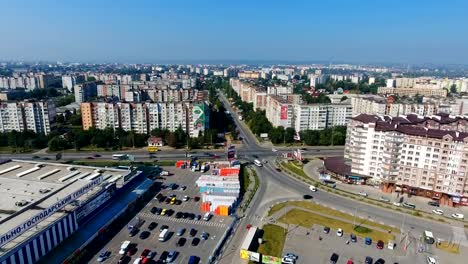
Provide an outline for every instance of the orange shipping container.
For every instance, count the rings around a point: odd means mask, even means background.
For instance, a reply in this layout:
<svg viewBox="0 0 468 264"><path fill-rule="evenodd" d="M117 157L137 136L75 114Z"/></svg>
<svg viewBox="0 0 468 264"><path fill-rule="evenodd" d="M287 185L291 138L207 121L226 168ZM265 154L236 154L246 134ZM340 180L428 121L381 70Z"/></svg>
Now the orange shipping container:
<svg viewBox="0 0 468 264"><path fill-rule="evenodd" d="M222 176L235 176L239 175L240 169L238 168L221 168L220 171L219 175Z"/></svg>

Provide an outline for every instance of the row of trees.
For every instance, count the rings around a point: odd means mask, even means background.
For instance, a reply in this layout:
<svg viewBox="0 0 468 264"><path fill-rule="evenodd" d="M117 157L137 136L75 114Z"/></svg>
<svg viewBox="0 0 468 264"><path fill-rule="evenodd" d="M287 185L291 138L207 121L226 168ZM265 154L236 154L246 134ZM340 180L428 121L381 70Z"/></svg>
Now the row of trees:
<svg viewBox="0 0 468 264"><path fill-rule="evenodd" d="M22 152L34 149L38 149L47 147L47 142L48 144L49 137L41 134L37 134L31 131L19 132L15 131L0 133L0 147L10 147L12 151L17 152Z"/></svg>

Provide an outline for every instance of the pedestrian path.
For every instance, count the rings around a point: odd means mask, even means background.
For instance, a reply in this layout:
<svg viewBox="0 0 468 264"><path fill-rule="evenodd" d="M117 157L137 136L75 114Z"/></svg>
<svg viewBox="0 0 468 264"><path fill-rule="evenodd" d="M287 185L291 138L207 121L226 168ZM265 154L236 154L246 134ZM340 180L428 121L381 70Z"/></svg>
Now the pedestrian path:
<svg viewBox="0 0 468 264"><path fill-rule="evenodd" d="M183 223L201 225L220 228L224 228L227 226L226 223L222 223L213 221L191 220L191 219L176 218L172 217L164 216L148 213L140 213L139 215L145 218L146 219L158 220L169 221L177 223Z"/></svg>
<svg viewBox="0 0 468 264"><path fill-rule="evenodd" d="M456 243L460 243L460 245L467 246L468 246L468 240L466 236L464 227L456 226L452 225L453 237L453 242Z"/></svg>

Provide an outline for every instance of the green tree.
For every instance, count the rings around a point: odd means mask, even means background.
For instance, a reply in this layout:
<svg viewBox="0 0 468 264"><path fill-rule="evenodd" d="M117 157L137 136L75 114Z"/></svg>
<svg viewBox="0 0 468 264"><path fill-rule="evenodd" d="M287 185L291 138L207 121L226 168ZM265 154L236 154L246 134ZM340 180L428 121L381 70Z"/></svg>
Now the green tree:
<svg viewBox="0 0 468 264"><path fill-rule="evenodd" d="M270 134L269 132L269 137L272 143L274 144L278 144L283 143L285 134L285 131L283 126L277 126L279 127L272 128Z"/></svg>
<svg viewBox="0 0 468 264"><path fill-rule="evenodd" d="M456 85L454 84L452 84L450 88L450 93L453 94L458 94L458 90Z"/></svg>
<svg viewBox="0 0 468 264"><path fill-rule="evenodd" d="M286 143L290 143L294 142L295 129L290 127L288 128L286 128L285 133L285 141Z"/></svg>
<svg viewBox="0 0 468 264"><path fill-rule="evenodd" d="M320 135L319 131L313 130L305 130L300 132L301 139L306 145L313 146L319 145L319 139Z"/></svg>

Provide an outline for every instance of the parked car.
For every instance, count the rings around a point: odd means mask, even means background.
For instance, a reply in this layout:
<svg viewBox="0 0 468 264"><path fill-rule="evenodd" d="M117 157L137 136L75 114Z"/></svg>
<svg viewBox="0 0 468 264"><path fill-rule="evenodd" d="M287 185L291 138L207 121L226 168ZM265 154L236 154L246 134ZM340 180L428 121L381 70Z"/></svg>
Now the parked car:
<svg viewBox="0 0 468 264"><path fill-rule="evenodd" d="M192 238L193 237L196 235L197 231L196 229L192 228L191 227L189 234Z"/></svg>
<svg viewBox="0 0 468 264"><path fill-rule="evenodd" d="M209 236L210 235L206 232L204 232L201 234L201 238L204 240L207 240Z"/></svg>
<svg viewBox="0 0 468 264"><path fill-rule="evenodd" d="M401 203L397 202L393 202L393 205L400 207L401 205Z"/></svg>
<svg viewBox="0 0 468 264"><path fill-rule="evenodd" d="M324 232L326 234L328 234L330 231L330 227L326 227L328 226L324 227L323 233Z"/></svg>
<svg viewBox="0 0 468 264"><path fill-rule="evenodd" d="M372 239L370 237L366 237L365 240L365 244L367 245L371 245L372 243Z"/></svg>
<svg viewBox="0 0 468 264"><path fill-rule="evenodd" d="M139 231L140 230L136 227L134 227L130 230L129 234L131 238L132 237L136 235Z"/></svg>
<svg viewBox="0 0 468 264"><path fill-rule="evenodd" d="M390 199L386 197L382 196L380 197L380 201L388 203L390 202Z"/></svg>
<svg viewBox="0 0 468 264"><path fill-rule="evenodd" d="M284 264L295 264L295 260L291 258L287 257L283 257L281 262Z"/></svg>
<svg viewBox="0 0 468 264"><path fill-rule="evenodd" d="M182 217L182 212L178 212L175 214L175 218L179 219L180 218Z"/></svg>
<svg viewBox="0 0 468 264"><path fill-rule="evenodd" d="M339 255L335 253L333 253L330 258L330 262L333 264L336 264L339 258Z"/></svg>
<svg viewBox="0 0 468 264"><path fill-rule="evenodd" d="M336 236L342 237L343 235L343 230L340 228L339 228L336 233L338 235Z"/></svg>
<svg viewBox="0 0 468 264"><path fill-rule="evenodd" d="M381 258L380 258L373 264L385 264L385 260L384 260Z"/></svg>
<svg viewBox="0 0 468 264"><path fill-rule="evenodd" d="M157 212L158 208L156 207L152 207L150 211L153 215L154 214Z"/></svg>
<svg viewBox="0 0 468 264"><path fill-rule="evenodd" d="M196 218L196 220L200 220L201 219L201 215L197 215Z"/></svg>
<svg viewBox="0 0 468 264"><path fill-rule="evenodd" d="M353 260L352 259L348 259L347 262L347 264L354 264Z"/></svg>
<svg viewBox="0 0 468 264"><path fill-rule="evenodd" d="M102 262L109 258L111 254L111 252L109 251L102 251L98 257L97 260L98 262Z"/></svg>
<svg viewBox="0 0 468 264"><path fill-rule="evenodd" d="M157 227L157 223L156 222L152 222L148 225L148 229L151 230L152 230Z"/></svg>
<svg viewBox="0 0 468 264"><path fill-rule="evenodd" d="M176 245L176 247L180 247L184 246L186 242L186 238L180 237L177 242Z"/></svg>
<svg viewBox="0 0 468 264"><path fill-rule="evenodd" d="M464 215L460 213L455 213L450 216L453 218L460 219L464 219Z"/></svg>
<svg viewBox="0 0 468 264"><path fill-rule="evenodd" d="M176 235L179 236L181 236L185 233L186 229L184 228L179 228L177 231Z"/></svg>
<svg viewBox="0 0 468 264"><path fill-rule="evenodd" d="M298 256L296 254L288 252L289 253L287 253L282 257L286 257L296 260L298 259Z"/></svg>
<svg viewBox="0 0 468 264"><path fill-rule="evenodd" d="M376 247L379 249L383 249L384 245L384 242L382 240L378 240Z"/></svg>
<svg viewBox="0 0 468 264"><path fill-rule="evenodd" d="M189 197L186 195L185 195L182 200L184 201L184 202L189 200Z"/></svg>
<svg viewBox="0 0 468 264"><path fill-rule="evenodd" d="M191 245L193 246L197 246L199 244L200 240L199 238L195 237L192 239Z"/></svg>
<svg viewBox="0 0 468 264"><path fill-rule="evenodd" d="M167 209L162 209L161 213L159 214L163 216L166 215Z"/></svg>
<svg viewBox="0 0 468 264"><path fill-rule="evenodd" d="M440 205L438 201L430 201L429 200L428 205L432 206L439 207Z"/></svg>
<svg viewBox="0 0 468 264"><path fill-rule="evenodd" d="M351 234L350 237L351 242L355 242L353 243L357 242L357 238L355 234Z"/></svg>
<svg viewBox="0 0 468 264"><path fill-rule="evenodd" d="M365 264L373 264L373 258L369 256L366 256L365 260Z"/></svg>
<svg viewBox="0 0 468 264"><path fill-rule="evenodd" d="M176 251L170 251L167 256L165 260L167 262L165 263L170 263L174 261L176 258L178 254L178 252Z"/></svg>
<svg viewBox="0 0 468 264"><path fill-rule="evenodd" d="M137 252L137 248L135 247L131 247L127 252L127 256L131 257L132 256Z"/></svg>
<svg viewBox="0 0 468 264"><path fill-rule="evenodd" d="M193 198L194 202L198 202L200 199L200 197L196 196Z"/></svg>
<svg viewBox="0 0 468 264"><path fill-rule="evenodd" d="M367 197L368 195L366 192L360 191L358 194L362 196Z"/></svg>
<svg viewBox="0 0 468 264"><path fill-rule="evenodd" d="M151 251L148 249L144 249L142 253L141 252L141 257L147 257L148 255Z"/></svg>
<svg viewBox="0 0 468 264"><path fill-rule="evenodd" d="M161 233L164 229L168 229L169 228L168 225L161 225L159 230Z"/></svg>
<svg viewBox="0 0 468 264"><path fill-rule="evenodd" d="M179 191L185 191L187 187L185 186L181 186L179 189Z"/></svg>
<svg viewBox="0 0 468 264"><path fill-rule="evenodd" d="M145 239L149 237L151 233L148 231L144 231L140 233L139 238L141 239Z"/></svg>
<svg viewBox="0 0 468 264"><path fill-rule="evenodd" d="M443 210L439 209L435 209L431 211L433 212L432 213L439 215L443 215L444 211L443 213Z"/></svg>
<svg viewBox="0 0 468 264"><path fill-rule="evenodd" d="M412 209L416 209L416 205L411 203L405 202L402 204L403 206L404 207Z"/></svg>
<svg viewBox="0 0 468 264"><path fill-rule="evenodd" d="M147 258L150 259L154 258L156 256L156 252L154 251L150 251L152 252L148 253Z"/></svg>

